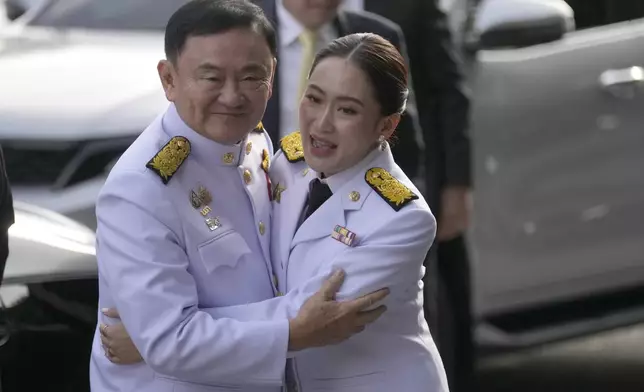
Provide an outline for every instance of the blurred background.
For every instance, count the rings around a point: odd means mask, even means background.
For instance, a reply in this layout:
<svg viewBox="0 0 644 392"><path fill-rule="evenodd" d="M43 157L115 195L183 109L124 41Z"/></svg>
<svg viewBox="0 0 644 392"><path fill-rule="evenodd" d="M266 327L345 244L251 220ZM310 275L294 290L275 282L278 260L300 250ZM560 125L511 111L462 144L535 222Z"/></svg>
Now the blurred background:
<svg viewBox="0 0 644 392"><path fill-rule="evenodd" d="M472 223L467 232L467 273L440 273L438 308L447 331L438 339L452 377L467 377L469 365L476 371L468 391L586 391L637 392L644 391L644 325L644 159L644 0L440 0L471 101L469 133L472 148L473 196ZM0 0L0 141L15 203L16 223L9 229L10 253L0 291L0 374L2 391L87 391L89 343L96 323L95 199L112 165L138 135L167 105L154 67L163 54L163 30L169 15L185 1L175 0ZM456 330L467 331L473 348L461 348Z"/></svg>

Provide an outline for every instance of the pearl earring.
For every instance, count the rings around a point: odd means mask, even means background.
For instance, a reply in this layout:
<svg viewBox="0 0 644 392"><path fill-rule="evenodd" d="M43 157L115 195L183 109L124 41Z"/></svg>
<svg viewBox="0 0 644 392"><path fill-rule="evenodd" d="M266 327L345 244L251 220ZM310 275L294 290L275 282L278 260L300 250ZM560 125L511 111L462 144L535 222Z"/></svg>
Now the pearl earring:
<svg viewBox="0 0 644 392"><path fill-rule="evenodd" d="M378 139L379 146L382 152L383 151L386 149L386 143L384 135L380 135Z"/></svg>

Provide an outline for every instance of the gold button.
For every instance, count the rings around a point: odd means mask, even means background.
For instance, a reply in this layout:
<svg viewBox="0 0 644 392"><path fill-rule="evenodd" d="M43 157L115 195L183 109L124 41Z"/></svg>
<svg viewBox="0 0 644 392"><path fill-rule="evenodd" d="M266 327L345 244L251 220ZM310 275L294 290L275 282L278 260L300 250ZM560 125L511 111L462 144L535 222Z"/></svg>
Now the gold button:
<svg viewBox="0 0 644 392"><path fill-rule="evenodd" d="M277 294L278 297L280 297L284 295L281 291L278 291Z"/></svg>
<svg viewBox="0 0 644 392"><path fill-rule="evenodd" d="M273 274L273 283L275 287L278 287L278 279L276 274Z"/></svg>
<svg viewBox="0 0 644 392"><path fill-rule="evenodd" d="M246 146L246 150L245 150L247 155L251 153L252 149L252 142L248 142Z"/></svg>
<svg viewBox="0 0 644 392"><path fill-rule="evenodd" d="M225 153L222 158L222 159L225 164L229 164L233 163L234 159L234 154L229 152L230 153Z"/></svg>
<svg viewBox="0 0 644 392"><path fill-rule="evenodd" d="M260 221L258 227L259 225L259 231L260 235L264 235L265 233L265 225L264 223Z"/></svg>
<svg viewBox="0 0 644 392"><path fill-rule="evenodd" d="M355 202L359 201L360 197L360 196L359 192L355 191L351 191L353 192L350 192L349 197L351 201Z"/></svg>
<svg viewBox="0 0 644 392"><path fill-rule="evenodd" d="M247 168L245 171L244 169L243 175L244 181L246 184L250 184L252 177L251 173Z"/></svg>
<svg viewBox="0 0 644 392"><path fill-rule="evenodd" d="M307 168L302 171L302 176L306 176L308 174L309 170L309 168Z"/></svg>

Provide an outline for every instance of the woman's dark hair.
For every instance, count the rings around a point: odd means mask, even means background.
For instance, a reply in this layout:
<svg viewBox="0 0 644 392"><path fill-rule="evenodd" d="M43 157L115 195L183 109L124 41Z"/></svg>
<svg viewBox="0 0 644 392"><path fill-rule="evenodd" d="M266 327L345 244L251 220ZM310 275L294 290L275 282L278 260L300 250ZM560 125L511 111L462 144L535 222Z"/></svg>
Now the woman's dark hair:
<svg viewBox="0 0 644 392"><path fill-rule="evenodd" d="M359 33L345 36L334 40L317 54L312 65L311 74L319 63L326 58L335 57L347 59L364 71L370 80L376 94L376 98L381 107L382 115L402 114L405 110L408 93L408 71L404 59L398 50L388 41L379 35L370 33Z"/></svg>
<svg viewBox="0 0 644 392"><path fill-rule="evenodd" d="M188 38L194 36L205 36L223 33L236 28L247 28L258 32L265 38L272 54L276 56L277 51L276 32L260 7L247 0L193 0L180 7L170 18L165 29L165 53L167 59L175 63L182 51Z"/></svg>

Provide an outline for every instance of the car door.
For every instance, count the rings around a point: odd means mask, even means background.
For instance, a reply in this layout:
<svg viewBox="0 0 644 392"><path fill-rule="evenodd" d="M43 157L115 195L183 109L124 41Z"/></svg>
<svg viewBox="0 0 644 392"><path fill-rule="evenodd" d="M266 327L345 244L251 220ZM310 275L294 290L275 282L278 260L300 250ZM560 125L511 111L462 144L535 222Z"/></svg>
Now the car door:
<svg viewBox="0 0 644 392"><path fill-rule="evenodd" d="M644 59L644 18L577 31L556 42L518 49L480 51L470 64L469 75L473 93L472 135L475 165L475 212L471 238L476 312L480 314L502 312L539 303L557 301L633 285L644 285L644 89L641 84Z"/></svg>

